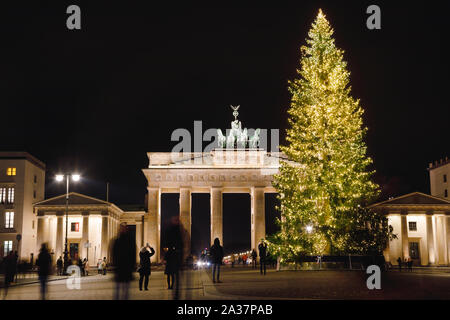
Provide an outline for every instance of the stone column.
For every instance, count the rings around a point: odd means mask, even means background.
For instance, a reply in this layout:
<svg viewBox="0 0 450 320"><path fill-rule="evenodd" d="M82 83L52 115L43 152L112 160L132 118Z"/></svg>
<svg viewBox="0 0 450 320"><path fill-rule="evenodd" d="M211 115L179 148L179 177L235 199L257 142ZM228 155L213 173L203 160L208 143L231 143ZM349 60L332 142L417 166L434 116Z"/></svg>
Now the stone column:
<svg viewBox="0 0 450 320"><path fill-rule="evenodd" d="M110 215L108 218L108 243L110 243L112 238L112 231L113 229L112 218Z"/></svg>
<svg viewBox="0 0 450 320"><path fill-rule="evenodd" d="M139 250L143 247L142 240L142 222L140 221L136 221L136 248L137 248L136 253L136 257L138 260L136 261L139 261Z"/></svg>
<svg viewBox="0 0 450 320"><path fill-rule="evenodd" d="M191 252L191 190L188 188L180 188L179 204L180 216L180 222L185 231L183 235L183 262L186 258Z"/></svg>
<svg viewBox="0 0 450 320"><path fill-rule="evenodd" d="M210 221L211 225L211 236L210 241L212 246L215 238L219 238L221 245L223 245L223 211L222 202L223 204L222 195L222 189L219 187L211 187L210 194L210 203L211 217Z"/></svg>
<svg viewBox="0 0 450 320"><path fill-rule="evenodd" d="M447 262L450 266L450 215L447 214L445 217L446 227L446 246L447 258Z"/></svg>
<svg viewBox="0 0 450 320"><path fill-rule="evenodd" d="M146 233L147 235L147 228L148 222L146 220L147 218L145 213L141 218L141 237L140 242L143 247L145 244L145 239L147 238Z"/></svg>
<svg viewBox="0 0 450 320"><path fill-rule="evenodd" d="M265 208L264 187L252 187L251 192L251 249L257 250L257 247L261 239L265 237Z"/></svg>
<svg viewBox="0 0 450 320"><path fill-rule="evenodd" d="M116 238L117 234L117 220L115 216L113 215L111 219L112 219L112 230L111 239L112 239Z"/></svg>
<svg viewBox="0 0 450 320"><path fill-rule="evenodd" d="M85 247L86 243L89 243L89 212L83 212L82 214L83 218L83 222L82 239L81 243L82 249L82 259L86 258L90 259L88 257L88 248Z"/></svg>
<svg viewBox="0 0 450 320"><path fill-rule="evenodd" d="M108 213L102 213L102 224L101 243L101 255L100 259L103 259L103 257L106 257L108 262L109 260L108 252L109 248L109 229L108 231L109 224L108 222L109 218Z"/></svg>
<svg viewBox="0 0 450 320"><path fill-rule="evenodd" d="M433 215L427 213L426 220L427 243L428 251L428 257L429 263L430 265L434 265L436 263L436 259L434 241L433 227L432 220Z"/></svg>
<svg viewBox="0 0 450 320"><path fill-rule="evenodd" d="M440 215L436 217L436 224L437 240L438 262L439 265L447 265L448 263L448 259L446 247L446 228L445 221L446 223L446 218L444 215Z"/></svg>
<svg viewBox="0 0 450 320"><path fill-rule="evenodd" d="M56 260L60 257L58 256L63 256L63 252L64 248L63 249L64 244L63 225L63 215L65 215L61 212L57 212L56 216L57 220L56 240L55 249L55 255L54 259Z"/></svg>
<svg viewBox="0 0 450 320"><path fill-rule="evenodd" d="M45 216L38 216L37 219L37 240L36 244L37 244L36 252L38 253L41 247L42 243L46 242L45 241L44 237L45 233L45 226L44 228L45 222ZM37 259L37 253L35 256L35 259Z"/></svg>
<svg viewBox="0 0 450 320"><path fill-rule="evenodd" d="M403 213L401 215L401 224L402 244L402 255L403 260L409 258L409 243L408 234L407 215Z"/></svg>
<svg viewBox="0 0 450 320"><path fill-rule="evenodd" d="M154 248L156 254L151 258L153 262L154 261L159 262L160 260L160 204L161 190L158 188L152 188L148 187L148 208L147 231L146 238L144 238L144 244L148 242L150 246Z"/></svg>

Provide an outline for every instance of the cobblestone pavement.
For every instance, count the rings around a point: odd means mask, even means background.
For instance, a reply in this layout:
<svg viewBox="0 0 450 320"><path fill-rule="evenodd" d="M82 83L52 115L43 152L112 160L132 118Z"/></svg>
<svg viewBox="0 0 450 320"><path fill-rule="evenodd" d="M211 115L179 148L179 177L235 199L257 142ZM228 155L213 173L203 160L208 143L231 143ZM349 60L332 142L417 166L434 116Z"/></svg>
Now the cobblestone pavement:
<svg viewBox="0 0 450 320"><path fill-rule="evenodd" d="M364 271L331 271L327 270L313 271L284 271L278 272L270 269L265 276L259 274L258 270L242 269L224 269L221 276L223 282L215 285L215 291L224 296L237 295L243 298L251 299L255 298L264 299L359 299L450 299L450 273L446 271L440 271L419 270L411 272L404 272L392 271L382 274L381 281L381 290L368 290L366 283L368 276Z"/></svg>
<svg viewBox="0 0 450 320"><path fill-rule="evenodd" d="M368 290L366 284L367 275L362 271L282 271L278 272L271 270L264 276L257 271L250 268L223 268L221 274L222 283L212 284L210 270L197 270L184 273L181 284L180 299L187 300L194 300L201 299L205 300L276 299L450 299L450 272L387 272L382 275L381 284L382 290ZM115 286L112 273L105 276L97 275L81 278L81 290L69 290L66 285L66 280L60 280L49 282L49 292L48 299L55 300L108 300L113 299ZM137 273L130 287L130 299L137 300L173 300L173 291L167 289L165 277L162 271L153 271L150 280L149 291L138 291ZM10 288L6 300L27 300L39 299L39 284L28 284Z"/></svg>
<svg viewBox="0 0 450 320"><path fill-rule="evenodd" d="M32 273L34 274L20 274L14 279L16 280L9 285L12 287L19 285L27 284L31 283L35 283L39 282L39 279L37 273ZM58 280L67 278L67 276L50 275L49 280L51 281ZM4 277L2 274L0 277L0 291L4 286Z"/></svg>
<svg viewBox="0 0 450 320"><path fill-rule="evenodd" d="M48 294L47 299L52 300L109 300L114 298L115 285L113 273L110 273L105 276L101 275L94 275L81 278L80 289L67 289L66 280L52 281L48 283ZM139 291L138 286L138 274L135 274L135 280L131 282L129 298L133 300L169 300L173 298L174 290L168 290L166 280L162 271L154 271L150 277L149 287L149 291ZM180 299L204 299L200 272L191 271L187 273L181 279ZM22 285L10 288L5 300L35 300L40 298L39 293L39 284L35 283L34 284ZM0 296L3 298L3 291Z"/></svg>

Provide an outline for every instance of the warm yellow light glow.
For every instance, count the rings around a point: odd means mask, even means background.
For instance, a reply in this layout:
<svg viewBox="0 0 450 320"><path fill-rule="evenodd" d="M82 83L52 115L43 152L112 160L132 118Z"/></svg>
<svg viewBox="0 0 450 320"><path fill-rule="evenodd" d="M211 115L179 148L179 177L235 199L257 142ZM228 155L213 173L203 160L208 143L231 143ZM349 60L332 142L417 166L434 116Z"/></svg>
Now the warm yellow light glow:
<svg viewBox="0 0 450 320"><path fill-rule="evenodd" d="M15 176L16 174L16 168L14 167L10 167L12 168L7 168L7 175L10 176Z"/></svg>

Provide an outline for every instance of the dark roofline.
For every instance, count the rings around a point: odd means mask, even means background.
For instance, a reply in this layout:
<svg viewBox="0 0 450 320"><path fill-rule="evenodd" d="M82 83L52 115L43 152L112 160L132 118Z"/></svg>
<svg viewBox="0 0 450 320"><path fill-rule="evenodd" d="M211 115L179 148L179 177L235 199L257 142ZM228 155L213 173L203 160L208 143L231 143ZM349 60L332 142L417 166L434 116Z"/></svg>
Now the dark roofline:
<svg viewBox="0 0 450 320"><path fill-rule="evenodd" d="M389 204L389 202L400 199L415 195L420 195L444 202L445 203L437 204L419 204L424 206L431 205L449 205L450 201L434 196L419 192L416 191L390 199L375 203L367 207L371 208L383 205ZM404 205L408 205L406 204L391 204L394 205L400 205L398 206Z"/></svg>
<svg viewBox="0 0 450 320"><path fill-rule="evenodd" d="M429 163L429 167L426 169L429 171L445 165L450 163L450 159L447 158L449 157L445 157L445 159L440 159L440 162L436 161L433 163Z"/></svg>
<svg viewBox="0 0 450 320"><path fill-rule="evenodd" d="M11 152L4 151L0 152L0 159L15 160L27 160L33 164L44 170L46 169L46 164L41 161L27 152Z"/></svg>
<svg viewBox="0 0 450 320"><path fill-rule="evenodd" d="M144 204L125 204L121 205L117 205L119 208L125 212L128 211L147 211L147 209Z"/></svg>

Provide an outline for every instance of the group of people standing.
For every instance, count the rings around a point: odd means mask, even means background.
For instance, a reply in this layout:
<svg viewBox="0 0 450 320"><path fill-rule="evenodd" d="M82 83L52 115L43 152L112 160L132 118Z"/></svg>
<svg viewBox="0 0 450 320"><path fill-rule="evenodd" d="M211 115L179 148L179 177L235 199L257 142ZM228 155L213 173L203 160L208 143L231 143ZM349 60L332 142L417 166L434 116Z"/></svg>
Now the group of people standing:
<svg viewBox="0 0 450 320"><path fill-rule="evenodd" d="M52 269L52 259L46 244L45 243L40 247L40 252L36 261L36 265L38 268L38 276L40 284L41 299L45 299L46 297L47 281ZM4 269L5 273L4 290L4 298L6 298L10 284L14 281L14 277L16 276L17 268L18 257L17 252L10 251L8 255L4 259Z"/></svg>
<svg viewBox="0 0 450 320"><path fill-rule="evenodd" d="M212 266L212 277L213 283L221 283L220 278L220 267L222 263L224 255L223 248L220 244L220 239L216 238L213 245L210 249L210 253ZM262 238L258 247L260 262L260 273L264 275L266 274L267 257L268 257L267 243ZM251 254L252 260L252 268L255 269L257 268L257 253L255 249L253 249ZM235 260L233 254L231 260L232 267L234 267ZM245 266L246 264L247 256L245 254L242 260Z"/></svg>
<svg viewBox="0 0 450 320"><path fill-rule="evenodd" d="M125 225L121 225L118 238L114 241L112 249L112 259L116 284L115 299L128 299L129 282L133 279L133 274L136 269L136 245L135 240L128 231ZM164 256L165 268L164 272L167 277L167 288L170 290L175 289L174 299L178 299L179 278L180 270L183 263L183 255L182 228L178 221L173 221L168 231L168 246L164 250L165 252ZM48 277L52 271L52 258L45 242L41 247L39 255L36 262L41 289L41 298L45 299L47 291L47 285ZM151 274L151 257L155 254L155 250L148 244L139 250L139 266L137 270L139 274L139 291L148 290L149 282L149 278ZM214 283L221 283L220 278L220 269L224 256L224 251L217 237L210 249L210 261L212 265L212 279ZM6 293L10 282L13 281L16 272L17 256L11 251L5 259L5 275ZM258 247L260 260L260 270L261 274L266 274L267 244L262 240ZM86 257L84 260L78 259L77 264L79 268L82 276L88 275L88 261ZM61 276L65 274L65 264L61 255L56 262L57 274ZM97 267L99 274L106 275L107 265L107 260L105 256L98 264ZM253 267L256 268L256 251L252 250L252 255Z"/></svg>
<svg viewBox="0 0 450 320"><path fill-rule="evenodd" d="M399 257L398 256L397 263L398 261L399 271L403 270L402 269L402 265L406 266L405 267L405 271L407 268L407 270L412 271L413 261L410 257L405 259L403 263L402 259Z"/></svg>
<svg viewBox="0 0 450 320"><path fill-rule="evenodd" d="M259 255L260 267L260 273L265 275L266 273L266 267L268 263L268 255L267 244L264 239L260 239L262 240L258 246ZM250 255L251 259L252 267L253 269L257 269L257 262L258 254L255 249L252 249L252 251ZM242 255L244 256L239 256L238 261L238 265L242 262L245 267L247 264L247 260L248 258L246 254ZM235 256L231 254L231 266L234 267L235 261Z"/></svg>
<svg viewBox="0 0 450 320"><path fill-rule="evenodd" d="M126 227L124 224L120 229L119 237L115 240L112 251L113 259L113 264L115 268L116 292L116 299L128 299L128 293L129 283L132 279L136 264L136 245L134 240L127 231ZM165 269L165 273L167 277L167 285L170 290L175 289L175 294L174 299L178 298L179 271L181 267L182 261L183 246L181 232L182 234L182 228L177 217L173 217L170 225L167 231L167 241L168 245L165 249L164 260L166 264ZM151 257L155 254L155 250L148 244L139 250L139 266L137 270L139 274L139 290L147 291L149 288L149 278L151 274Z"/></svg>
<svg viewBox="0 0 450 320"><path fill-rule="evenodd" d="M87 258L82 259L80 257L77 262L77 266L80 268L80 275L83 276L87 276L89 273L89 267ZM57 273L58 276L61 276L65 274L64 266L64 262L62 256L61 256L57 259L56 263ZM72 265L73 265L73 260L69 259L70 263L67 264ZM106 262L106 257L105 260Z"/></svg>

